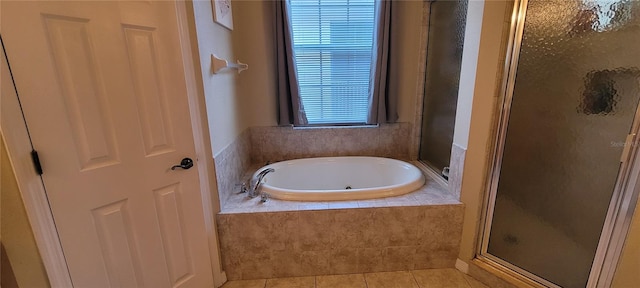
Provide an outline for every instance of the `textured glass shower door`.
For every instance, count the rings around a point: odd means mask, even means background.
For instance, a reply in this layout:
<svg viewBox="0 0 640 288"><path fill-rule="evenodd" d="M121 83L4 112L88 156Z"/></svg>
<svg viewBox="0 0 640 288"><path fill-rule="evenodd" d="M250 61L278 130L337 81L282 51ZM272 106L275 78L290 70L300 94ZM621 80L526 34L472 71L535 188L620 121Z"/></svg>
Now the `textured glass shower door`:
<svg viewBox="0 0 640 288"><path fill-rule="evenodd" d="M517 65L510 108L504 109L510 115L502 131L497 158L493 187L495 200L491 218L490 234L484 241L485 253L503 262L563 287L586 287L612 195L615 189L621 165L621 156L627 142L637 108L640 92L640 1L558 0L532 0L527 3L526 14Z"/></svg>
<svg viewBox="0 0 640 288"><path fill-rule="evenodd" d="M450 162L454 131L463 46L468 0L450 0L446 1L434 1L430 2L429 34L428 38L424 95L419 160L423 160L439 172L448 167Z"/></svg>

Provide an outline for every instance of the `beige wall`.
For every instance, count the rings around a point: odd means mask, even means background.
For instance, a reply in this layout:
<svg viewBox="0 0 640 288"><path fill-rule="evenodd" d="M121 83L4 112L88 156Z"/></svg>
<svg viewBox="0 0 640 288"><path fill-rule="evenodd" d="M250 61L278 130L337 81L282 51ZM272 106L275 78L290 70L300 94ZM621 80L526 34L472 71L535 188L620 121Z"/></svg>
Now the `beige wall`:
<svg viewBox="0 0 640 288"><path fill-rule="evenodd" d="M249 69L238 76L235 91L239 105L235 114L243 116L243 125L254 126L270 126L277 125L276 96L275 60L274 53L273 1L235 1L233 8L235 24L233 32L233 52L238 59L249 64ZM399 122L413 122L415 110L416 91L419 68L425 64L420 62L420 37L422 26L423 1L395 1L392 9L393 15L391 38L390 92L399 96ZM212 123L213 126L221 123Z"/></svg>
<svg viewBox="0 0 640 288"><path fill-rule="evenodd" d="M471 38L473 42L479 40L478 53L477 59L466 59L477 62L468 65L477 66L475 80L464 83L461 81L461 90L470 88L462 85L473 85L473 94L470 125L468 135L468 146L465 161L461 192L461 201L466 205L460 254L459 258L465 261L471 261L475 256L486 184L487 170L489 166L490 150L496 115L496 104L498 100L501 68L504 62L504 46L506 42L504 35L507 31L510 10L512 1L470 1L468 13L474 15L466 25L482 25L480 39ZM464 60L463 67L468 67ZM469 39L465 37L465 42Z"/></svg>
<svg viewBox="0 0 640 288"><path fill-rule="evenodd" d="M2 219L0 232L2 243L6 250L7 255L19 287L50 287L49 282L40 256L35 241L31 228L22 200L21 196L5 146L2 138L0 135L0 160L1 164L0 168L1 214L0 218ZM2 265L7 265L7 263L2 263Z"/></svg>
<svg viewBox="0 0 640 288"><path fill-rule="evenodd" d="M248 127L246 119L242 114L241 100L238 96L235 83L237 78L237 73L231 70L214 75L211 70L211 54L215 54L219 57L235 62L235 55L232 43L232 36L233 32L214 22L211 1L193 1L193 10L202 78L207 110L213 154L215 155L236 139L239 134ZM240 22L241 17L237 17L234 13L236 23Z"/></svg>
<svg viewBox="0 0 640 288"><path fill-rule="evenodd" d="M249 126L272 126L277 125L276 109L276 89L277 85L275 71L275 43L274 24L272 20L274 9L274 1L253 1L234 1L233 12L236 20L233 35L233 41L234 51L239 59L244 63L248 63L249 69L239 74L236 88L238 95L242 101L242 114L245 118Z"/></svg>
<svg viewBox="0 0 640 288"><path fill-rule="evenodd" d="M389 94L394 94L398 96L398 106L399 122L413 122L416 109L422 109L415 106L418 85L418 81L424 81L424 79L418 79L420 68L424 69L426 63L420 63L421 44L420 42L422 30L423 1L394 1L392 8L391 39L389 89ZM421 90L419 94L423 95Z"/></svg>

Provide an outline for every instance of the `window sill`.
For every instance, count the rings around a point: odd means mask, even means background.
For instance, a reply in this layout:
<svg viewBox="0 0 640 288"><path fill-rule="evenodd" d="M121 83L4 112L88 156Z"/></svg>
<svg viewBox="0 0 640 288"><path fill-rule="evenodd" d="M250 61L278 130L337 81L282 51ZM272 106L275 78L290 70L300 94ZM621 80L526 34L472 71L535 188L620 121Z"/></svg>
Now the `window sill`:
<svg viewBox="0 0 640 288"><path fill-rule="evenodd" d="M301 130L322 129L339 129L360 128L378 128L380 124L325 124L316 124L318 125L298 126L293 126L294 131L295 130Z"/></svg>

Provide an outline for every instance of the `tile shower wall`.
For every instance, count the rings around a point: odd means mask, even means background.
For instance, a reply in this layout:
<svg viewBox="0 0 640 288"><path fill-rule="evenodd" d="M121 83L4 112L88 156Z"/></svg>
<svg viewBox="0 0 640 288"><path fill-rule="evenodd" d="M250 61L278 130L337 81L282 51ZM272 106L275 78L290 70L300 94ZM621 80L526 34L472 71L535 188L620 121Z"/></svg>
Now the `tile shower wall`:
<svg viewBox="0 0 640 288"><path fill-rule="evenodd" d="M218 219L223 265L229 280L355 273L453 267L459 251L459 241L462 228L463 204L446 205L372 208L256 213L219 214Z"/></svg>
<svg viewBox="0 0 640 288"><path fill-rule="evenodd" d="M454 143L452 146L450 165L450 170L448 183L449 191L457 198L455 199L460 199L460 195L461 189L462 179L464 168L464 163L466 152L466 150Z"/></svg>
<svg viewBox="0 0 640 288"><path fill-rule="evenodd" d="M374 156L387 157L405 160L409 160L410 130L411 123L396 123L392 124L384 124L377 127L343 127L321 128L307 128L295 129L291 127L251 127L251 158L254 163L264 163L268 161L273 162L300 158L330 156Z"/></svg>
<svg viewBox="0 0 640 288"><path fill-rule="evenodd" d="M237 139L220 152L218 155L214 156L214 160L216 171L216 175L218 183L218 190L221 208L225 206L227 201L232 194L240 190L236 185L241 182L241 178L244 174L251 164L250 154L251 144L250 130L246 128Z"/></svg>

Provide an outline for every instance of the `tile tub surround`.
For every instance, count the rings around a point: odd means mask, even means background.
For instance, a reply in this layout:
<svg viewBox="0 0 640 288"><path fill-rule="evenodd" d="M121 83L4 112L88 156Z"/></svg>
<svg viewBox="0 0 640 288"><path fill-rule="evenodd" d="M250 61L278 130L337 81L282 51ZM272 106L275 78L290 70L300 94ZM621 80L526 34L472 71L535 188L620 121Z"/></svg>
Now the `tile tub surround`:
<svg viewBox="0 0 640 288"><path fill-rule="evenodd" d="M242 182L245 173L251 164L250 154L251 144L250 130L247 129L238 136L236 140L229 145L214 157L216 176L218 183L218 190L220 202L220 206L223 207L226 205L228 199L236 192L241 189L235 185Z"/></svg>
<svg viewBox="0 0 640 288"><path fill-rule="evenodd" d="M409 155L409 140L410 123L394 123L375 126L304 128L280 127L251 127L242 132L237 139L216 155L214 157L220 202L220 206L224 207L228 199L240 189L236 185L243 182L242 174L253 164L262 167L266 162L275 162L294 159L327 156L376 156L407 160Z"/></svg>
<svg viewBox="0 0 640 288"><path fill-rule="evenodd" d="M218 213L218 225L224 270L230 280L341 274L453 267L458 254L464 206L460 204L447 204L443 205L379 207L369 208L309 210L254 213Z"/></svg>
<svg viewBox="0 0 640 288"><path fill-rule="evenodd" d="M391 124L382 124L378 126L361 126L297 128L289 127L251 127L251 158L254 163L262 163L312 157L335 156L373 156L386 157L404 160L409 159L410 132L411 123L395 123Z"/></svg>
<svg viewBox="0 0 640 288"><path fill-rule="evenodd" d="M248 198L246 194L232 193L223 206L221 206L221 214L265 212L299 211L314 210L338 209L361 208L386 207L409 206L438 205L451 205L460 204L459 200L449 192L448 188L443 186L429 174L424 174L425 180L425 185L416 191L399 196L364 200L319 202L319 201L308 202L302 201L287 201L275 199L270 199L265 203L260 202L259 197L253 198ZM241 179L247 182L250 177L263 165L255 164L248 168ZM411 164L421 167L417 161L410 161Z"/></svg>
<svg viewBox="0 0 640 288"><path fill-rule="evenodd" d="M461 203L458 200L436 181L425 175L426 182L423 187L413 192L399 196L364 200L319 202L289 201L274 199L270 199L265 203L260 202L260 197L249 198L244 194L235 193L228 198L220 213L225 214L268 212L302 211L315 210L339 209L362 208L387 207L419 206L434 205L456 205ZM255 171L258 167L254 165L255 169L249 169Z"/></svg>
<svg viewBox="0 0 640 288"><path fill-rule="evenodd" d="M450 166L450 170L448 183L449 191L454 195L456 199L460 199L460 195L461 189L462 179L464 168L464 163L466 154L466 150L454 143L452 146L451 155Z"/></svg>

